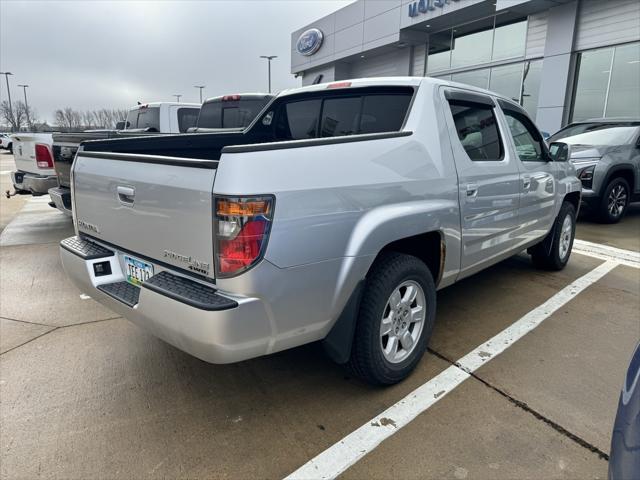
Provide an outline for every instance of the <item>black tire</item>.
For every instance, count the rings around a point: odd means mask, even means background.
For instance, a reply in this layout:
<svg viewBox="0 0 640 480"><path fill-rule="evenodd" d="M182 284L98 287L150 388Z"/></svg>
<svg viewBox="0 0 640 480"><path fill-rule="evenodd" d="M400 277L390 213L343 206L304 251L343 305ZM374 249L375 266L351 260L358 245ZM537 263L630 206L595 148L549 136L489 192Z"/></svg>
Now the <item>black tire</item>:
<svg viewBox="0 0 640 480"><path fill-rule="evenodd" d="M7 148L11 155L12 153L13 155L13 148L12 143L9 143Z"/></svg>
<svg viewBox="0 0 640 480"><path fill-rule="evenodd" d="M565 201L562 205L551 231L543 241L534 246L529 249L532 259L533 264L538 268L546 270L561 270L565 267L569 260L573 243L575 237L576 221L576 211L574 205L569 202ZM566 237L563 237L563 228L565 220L568 217L571 224L571 232L568 241L568 248L564 254L563 253L566 246Z"/></svg>
<svg viewBox="0 0 640 480"><path fill-rule="evenodd" d="M629 204L630 194L630 188L628 182L623 178L619 177L611 180L605 189L599 204L597 211L597 216L599 221L610 224L619 222L625 214ZM617 205L613 208L611 204L615 197L620 195L623 196L622 205L620 205L620 198L615 198Z"/></svg>
<svg viewBox="0 0 640 480"><path fill-rule="evenodd" d="M391 385L401 381L410 374L422 357L427 347L434 326L436 306L436 288L430 271L424 262L413 256L391 252L382 255L372 267L367 277L359 309L350 360L347 366L352 373L366 382L375 385ZM384 356L381 335L381 321L391 295L398 286L407 281L417 283L422 289L425 303L422 329L413 348L404 359L398 363L392 363Z"/></svg>

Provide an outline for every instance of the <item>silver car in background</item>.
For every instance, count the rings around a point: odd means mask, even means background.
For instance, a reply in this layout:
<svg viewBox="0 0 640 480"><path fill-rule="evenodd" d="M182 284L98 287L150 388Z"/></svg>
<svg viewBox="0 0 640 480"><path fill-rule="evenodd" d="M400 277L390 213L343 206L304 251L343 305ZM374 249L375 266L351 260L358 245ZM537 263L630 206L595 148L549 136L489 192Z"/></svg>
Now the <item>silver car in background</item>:
<svg viewBox="0 0 640 480"><path fill-rule="evenodd" d="M592 213L601 221L607 223L617 223L625 214L629 203L640 200L640 126L616 126L607 128L597 129L559 140L571 145L572 156L571 160L576 168L578 177L582 183L582 199Z"/></svg>

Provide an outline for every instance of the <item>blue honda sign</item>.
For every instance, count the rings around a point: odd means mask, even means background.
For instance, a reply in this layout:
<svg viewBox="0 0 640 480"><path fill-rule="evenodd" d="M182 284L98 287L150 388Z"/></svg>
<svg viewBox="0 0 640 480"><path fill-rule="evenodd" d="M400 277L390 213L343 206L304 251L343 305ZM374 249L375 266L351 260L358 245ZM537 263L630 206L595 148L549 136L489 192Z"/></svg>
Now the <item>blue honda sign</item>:
<svg viewBox="0 0 640 480"><path fill-rule="evenodd" d="M307 56L313 55L315 53L319 50L322 44L324 35L323 35L322 31L316 28L312 28L302 33L298 39L296 46L297 51L301 54Z"/></svg>
<svg viewBox="0 0 640 480"><path fill-rule="evenodd" d="M450 0L420 0L412 3L408 5L409 9L409 17L415 17L422 13L426 13L435 10L437 6L437 8L443 8L445 5L450 3ZM451 0L456 2L459 0Z"/></svg>

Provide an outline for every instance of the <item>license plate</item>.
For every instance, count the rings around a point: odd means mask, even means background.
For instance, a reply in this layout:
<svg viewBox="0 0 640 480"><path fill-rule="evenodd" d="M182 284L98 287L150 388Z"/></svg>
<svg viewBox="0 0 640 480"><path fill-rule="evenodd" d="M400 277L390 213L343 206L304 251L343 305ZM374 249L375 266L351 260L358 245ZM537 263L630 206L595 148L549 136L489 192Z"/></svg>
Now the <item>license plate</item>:
<svg viewBox="0 0 640 480"><path fill-rule="evenodd" d="M140 285L154 275L154 269L152 265L128 256L124 256L125 268L128 282L134 285Z"/></svg>

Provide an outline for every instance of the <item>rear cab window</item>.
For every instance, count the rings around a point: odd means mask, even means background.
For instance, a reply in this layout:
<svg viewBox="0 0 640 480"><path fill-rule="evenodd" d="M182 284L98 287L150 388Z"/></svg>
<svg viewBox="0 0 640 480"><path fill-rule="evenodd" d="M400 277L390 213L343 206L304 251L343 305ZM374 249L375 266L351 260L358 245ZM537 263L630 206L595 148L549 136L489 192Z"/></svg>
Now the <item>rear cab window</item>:
<svg viewBox="0 0 640 480"><path fill-rule="evenodd" d="M276 141L297 140L316 138L327 138L363 134L391 132L397 132L401 130L408 112L415 91L412 87L365 87L361 88L313 92L282 98L280 102L274 103L274 108L266 113L257 124L257 128L267 129L271 128Z"/></svg>
<svg viewBox="0 0 640 480"><path fill-rule="evenodd" d="M202 105L197 123L197 128L241 128L249 126L253 120L261 111L271 99L273 97L268 95L257 96L227 95L227 96L215 98L206 102Z"/></svg>
<svg viewBox="0 0 640 480"><path fill-rule="evenodd" d="M148 107L144 105L129 111L126 122L126 129L147 129L158 132L160 131L160 107Z"/></svg>

